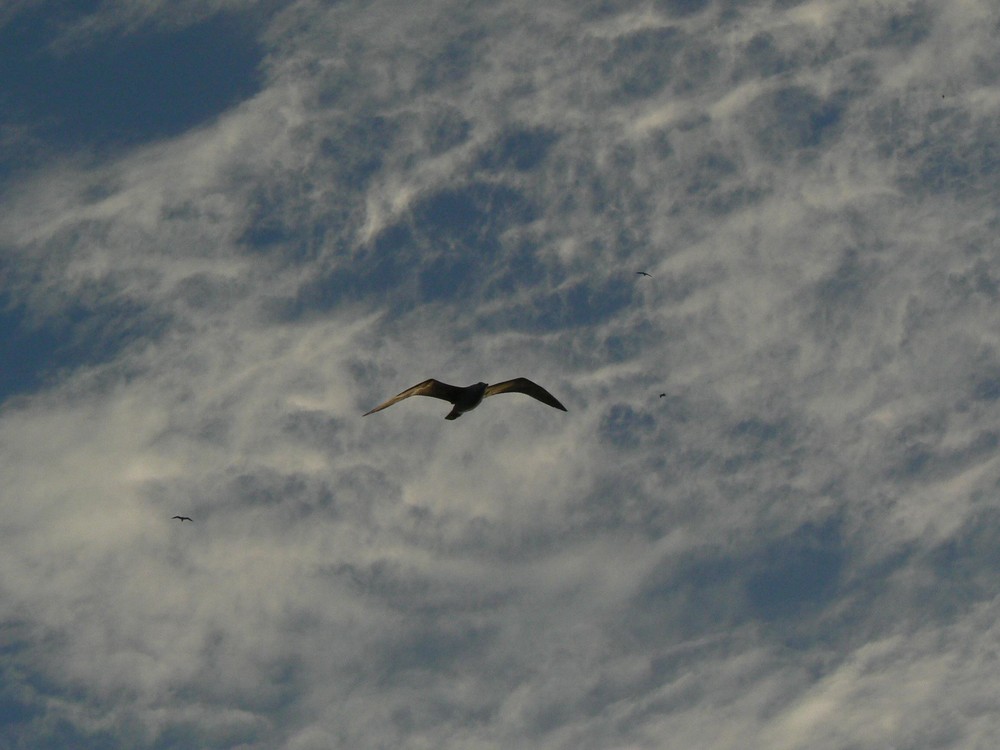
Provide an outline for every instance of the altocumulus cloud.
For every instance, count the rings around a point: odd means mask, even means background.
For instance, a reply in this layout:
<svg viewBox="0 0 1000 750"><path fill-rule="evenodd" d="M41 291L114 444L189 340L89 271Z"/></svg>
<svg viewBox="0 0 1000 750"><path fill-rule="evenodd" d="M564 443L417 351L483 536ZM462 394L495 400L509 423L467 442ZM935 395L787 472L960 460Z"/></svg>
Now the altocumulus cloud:
<svg viewBox="0 0 1000 750"><path fill-rule="evenodd" d="M0 398L0 735L9 748L354 748L975 747L998 735L996 692L1000 367L996 272L1000 92L994 50L1000 12L992 3L680 0L629 3L190 2L15 4L0 12L0 67L11 79L0 120ZM570 409L566 415L514 395L447 423L437 403L415 398L361 420L383 398L430 376L459 384L524 375L542 384Z"/></svg>

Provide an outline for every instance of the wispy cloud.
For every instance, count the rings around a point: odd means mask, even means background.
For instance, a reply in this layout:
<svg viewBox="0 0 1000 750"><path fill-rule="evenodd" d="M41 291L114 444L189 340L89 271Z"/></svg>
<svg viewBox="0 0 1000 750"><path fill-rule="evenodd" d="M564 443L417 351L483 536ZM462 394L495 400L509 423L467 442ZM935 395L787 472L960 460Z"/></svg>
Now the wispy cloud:
<svg viewBox="0 0 1000 750"><path fill-rule="evenodd" d="M0 223L3 357L16 357L0 414L0 602L3 735L16 747L714 747L973 746L996 733L989 705L996 569L997 320L994 40L999 14L990 4L669 1L646 4L534 4L260 3L248 8L210 3L104 4L39 36L83 56L156 33L202 32L225 10L261 50L254 88L176 130L70 146L30 117L8 127L38 140L32 157L6 173ZM370 407L428 376L460 384L518 376L539 381L570 409L564 414L513 394L448 423L444 403L418 397L362 419ZM0 15L7 29L38 10L25 3Z"/></svg>

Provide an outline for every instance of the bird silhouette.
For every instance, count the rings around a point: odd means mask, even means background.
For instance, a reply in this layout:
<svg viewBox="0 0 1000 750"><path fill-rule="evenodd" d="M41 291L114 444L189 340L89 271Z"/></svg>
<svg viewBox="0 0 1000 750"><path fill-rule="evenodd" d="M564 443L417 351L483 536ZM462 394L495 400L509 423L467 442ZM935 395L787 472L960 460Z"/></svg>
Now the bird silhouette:
<svg viewBox="0 0 1000 750"><path fill-rule="evenodd" d="M190 517L184 516L176 515L172 517L172 519L176 519L181 521L182 523L185 521L193 522L193 521Z"/></svg>
<svg viewBox="0 0 1000 750"><path fill-rule="evenodd" d="M652 275L646 272L642 271L639 271L635 274L652 278Z"/></svg>
<svg viewBox="0 0 1000 750"><path fill-rule="evenodd" d="M434 379L429 379L406 390L367 412L362 417L377 412L411 396L426 396L440 399L450 402L454 408L446 415L445 419L452 420L475 408L487 397L502 393L513 392L526 394L554 408L566 411L565 407L544 388L525 378L516 378L492 385L481 382L465 387L454 386Z"/></svg>

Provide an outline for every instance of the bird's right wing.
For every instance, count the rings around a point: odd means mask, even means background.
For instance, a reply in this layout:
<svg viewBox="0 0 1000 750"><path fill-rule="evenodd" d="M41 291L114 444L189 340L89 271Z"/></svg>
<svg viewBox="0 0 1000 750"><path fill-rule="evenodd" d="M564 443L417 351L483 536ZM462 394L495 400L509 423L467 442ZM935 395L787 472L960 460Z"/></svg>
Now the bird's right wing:
<svg viewBox="0 0 1000 750"><path fill-rule="evenodd" d="M501 393L510 392L516 392L528 395L554 408L567 411L565 407L551 394L542 387L526 378L517 378L488 386L483 398Z"/></svg>
<svg viewBox="0 0 1000 750"><path fill-rule="evenodd" d="M463 389L432 379L428 379L402 392L362 415L366 416L384 409L398 402L411 396L426 396L441 399L454 404Z"/></svg>

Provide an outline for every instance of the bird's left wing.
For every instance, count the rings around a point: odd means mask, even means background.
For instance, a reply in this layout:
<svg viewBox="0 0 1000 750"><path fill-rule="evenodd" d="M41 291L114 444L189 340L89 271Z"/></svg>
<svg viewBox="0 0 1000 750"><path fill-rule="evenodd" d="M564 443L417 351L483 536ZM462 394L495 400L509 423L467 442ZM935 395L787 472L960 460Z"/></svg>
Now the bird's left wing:
<svg viewBox="0 0 1000 750"><path fill-rule="evenodd" d="M514 392L526 394L554 408L567 411L565 407L551 394L541 386L525 378L517 378L488 386L483 398L501 393Z"/></svg>

